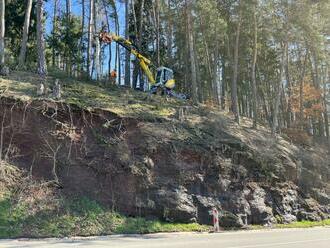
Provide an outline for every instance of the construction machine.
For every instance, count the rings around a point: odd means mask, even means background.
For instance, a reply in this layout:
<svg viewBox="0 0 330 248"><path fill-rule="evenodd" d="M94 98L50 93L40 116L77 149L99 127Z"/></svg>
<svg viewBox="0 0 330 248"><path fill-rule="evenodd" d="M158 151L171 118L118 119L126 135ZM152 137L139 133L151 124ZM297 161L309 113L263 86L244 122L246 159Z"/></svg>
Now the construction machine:
<svg viewBox="0 0 330 248"><path fill-rule="evenodd" d="M156 69L156 79L150 68L154 66L151 60L146 57L139 52L136 46L129 40L112 33L108 33L103 31L99 33L99 38L101 42L109 44L113 41L123 47L132 54L136 57L142 70L147 77L148 81L151 86L150 91L151 94L156 94L160 92L162 94L180 99L187 99L187 96L183 94L174 92L173 90L175 87L175 81L173 71L169 68L163 66Z"/></svg>

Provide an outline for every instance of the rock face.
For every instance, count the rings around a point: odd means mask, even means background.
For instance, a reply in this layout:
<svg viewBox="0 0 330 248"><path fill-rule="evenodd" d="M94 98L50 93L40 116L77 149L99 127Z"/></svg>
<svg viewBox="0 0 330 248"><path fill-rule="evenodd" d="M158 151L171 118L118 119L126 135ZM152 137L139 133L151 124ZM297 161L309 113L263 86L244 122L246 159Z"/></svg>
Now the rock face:
<svg viewBox="0 0 330 248"><path fill-rule="evenodd" d="M141 119L124 117L102 110L87 111L76 106L56 102L34 101L26 103L8 98L0 98L0 119L4 121L4 154L16 165L29 171L37 179L53 180L57 177L62 189L62 193L68 196L77 195L87 196L130 216L144 216L148 218L158 218L168 221L211 223L210 208L215 207L220 210L220 224L225 227L242 227L247 224L258 224L267 225L278 222L284 223L299 220L318 220L330 217L330 158L323 149L300 148L281 138L274 140L266 129L256 131L244 126L238 127L227 117L203 109L202 113L193 112L186 116L184 120L168 119L148 121Z"/></svg>
<svg viewBox="0 0 330 248"><path fill-rule="evenodd" d="M267 204L266 203L266 191L262 188L257 185L253 186L255 187L251 187L251 189L250 193L247 197L248 203L250 207L249 218L250 216L250 222L254 224L268 224L274 222L274 218L273 214L272 207Z"/></svg>

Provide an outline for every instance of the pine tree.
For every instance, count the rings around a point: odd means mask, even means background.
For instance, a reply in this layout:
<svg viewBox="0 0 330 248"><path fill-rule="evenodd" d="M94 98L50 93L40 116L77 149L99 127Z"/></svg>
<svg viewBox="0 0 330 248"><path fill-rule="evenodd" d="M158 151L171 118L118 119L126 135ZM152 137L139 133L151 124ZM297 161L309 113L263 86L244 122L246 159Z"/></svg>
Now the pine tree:
<svg viewBox="0 0 330 248"><path fill-rule="evenodd" d="M43 19L44 11L44 1L42 0L38 0L37 3L37 33L38 61L37 71L40 76L45 77L47 74L47 68L45 54L45 50L44 31L44 17Z"/></svg>
<svg viewBox="0 0 330 248"><path fill-rule="evenodd" d="M1 68L4 66L5 62L5 26L5 0L0 0L0 66Z"/></svg>
<svg viewBox="0 0 330 248"><path fill-rule="evenodd" d="M23 36L22 40L20 53L18 61L19 61L18 65L19 67L23 67L25 62L26 52L27 43L28 39L29 30L30 22L30 18L32 6L32 0L27 0L27 4L26 8L24 25L23 30Z"/></svg>

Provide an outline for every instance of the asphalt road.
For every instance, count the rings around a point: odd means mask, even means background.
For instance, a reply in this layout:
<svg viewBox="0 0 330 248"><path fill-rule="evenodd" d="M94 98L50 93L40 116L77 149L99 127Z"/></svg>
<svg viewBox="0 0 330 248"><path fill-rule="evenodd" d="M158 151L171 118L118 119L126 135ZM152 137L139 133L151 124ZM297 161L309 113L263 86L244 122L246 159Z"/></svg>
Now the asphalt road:
<svg viewBox="0 0 330 248"><path fill-rule="evenodd" d="M319 227L321 228L299 229L263 230L255 231L248 231L228 232L213 234L204 233L200 234L190 233L164 234L141 235L133 236L124 236L120 235L103 237L87 238L53 239L31 240L0 240L0 248L59 248L88 247L103 248L107 247L116 248L154 248L158 247L163 248L213 248L211 247L220 248L273 248L277 247L284 248L330 248L330 227Z"/></svg>

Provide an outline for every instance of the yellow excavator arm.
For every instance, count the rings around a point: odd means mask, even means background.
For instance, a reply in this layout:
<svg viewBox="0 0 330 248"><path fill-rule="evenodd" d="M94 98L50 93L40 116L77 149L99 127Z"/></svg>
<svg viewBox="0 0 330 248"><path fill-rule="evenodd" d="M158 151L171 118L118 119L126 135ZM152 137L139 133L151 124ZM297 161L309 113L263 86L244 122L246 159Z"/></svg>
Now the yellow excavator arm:
<svg viewBox="0 0 330 248"><path fill-rule="evenodd" d="M125 39L115 34L105 33L107 32L101 32L99 36L100 40L105 43L111 43L112 41L116 41L115 42L123 47L135 56L138 60L141 68L147 77L151 85L154 85L156 82L155 78L149 67L152 64L151 61L140 53L138 51L134 46L132 42L127 39Z"/></svg>

